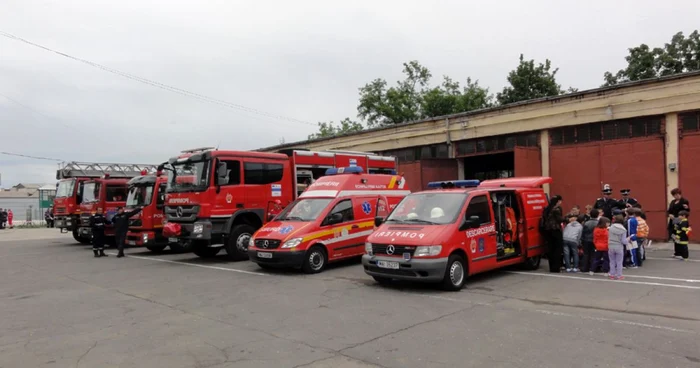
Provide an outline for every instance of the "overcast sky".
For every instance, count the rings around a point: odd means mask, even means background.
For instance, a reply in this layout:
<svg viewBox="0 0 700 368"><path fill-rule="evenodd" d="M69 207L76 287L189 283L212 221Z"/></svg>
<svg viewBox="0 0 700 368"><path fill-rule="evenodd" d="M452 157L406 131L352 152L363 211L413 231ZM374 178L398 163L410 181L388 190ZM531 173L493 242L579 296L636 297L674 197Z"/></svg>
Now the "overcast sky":
<svg viewBox="0 0 700 368"><path fill-rule="evenodd" d="M492 2L454 1L231 1L133 0L111 1L79 0L1 0L0 5L0 30L70 55L138 76L266 113L313 123L357 116L358 88L374 78L383 77L392 83L401 78L402 62L417 59L431 70L437 83L443 74L463 82L469 76L496 92L505 86L507 73L517 65L519 53L539 61L549 58L560 71L557 75L562 87L597 88L605 71L622 69L627 48L643 43L662 46L677 31L688 33L699 27L700 0L645 1L573 1L515 0ZM187 148L206 146L245 150L300 140L317 129L312 125L264 116L205 102L121 77L0 35L0 151L78 161L159 163ZM3 188L22 182L53 182L56 166L53 162L0 155L0 172Z"/></svg>

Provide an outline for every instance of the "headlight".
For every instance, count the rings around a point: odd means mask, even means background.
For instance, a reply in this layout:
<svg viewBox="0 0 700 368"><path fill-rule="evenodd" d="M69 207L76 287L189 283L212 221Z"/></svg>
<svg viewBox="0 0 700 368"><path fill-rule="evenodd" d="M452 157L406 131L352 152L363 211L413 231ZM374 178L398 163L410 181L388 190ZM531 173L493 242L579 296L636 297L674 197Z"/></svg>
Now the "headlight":
<svg viewBox="0 0 700 368"><path fill-rule="evenodd" d="M249 242L248 247L250 248L255 247L254 239L252 236L249 240Z"/></svg>
<svg viewBox="0 0 700 368"><path fill-rule="evenodd" d="M442 249L441 245L435 245L431 246L417 246L413 256L417 257L436 256L440 254Z"/></svg>
<svg viewBox="0 0 700 368"><path fill-rule="evenodd" d="M195 224L193 228L193 233L196 234L201 234L203 231L203 224Z"/></svg>
<svg viewBox="0 0 700 368"><path fill-rule="evenodd" d="M297 246L302 242L302 238L294 238L287 241L283 244L282 248L293 248Z"/></svg>
<svg viewBox="0 0 700 368"><path fill-rule="evenodd" d="M142 236L143 242L147 242L149 238L148 233L143 233Z"/></svg>
<svg viewBox="0 0 700 368"><path fill-rule="evenodd" d="M369 255L372 255L372 244L370 242L366 242L365 245L365 253Z"/></svg>

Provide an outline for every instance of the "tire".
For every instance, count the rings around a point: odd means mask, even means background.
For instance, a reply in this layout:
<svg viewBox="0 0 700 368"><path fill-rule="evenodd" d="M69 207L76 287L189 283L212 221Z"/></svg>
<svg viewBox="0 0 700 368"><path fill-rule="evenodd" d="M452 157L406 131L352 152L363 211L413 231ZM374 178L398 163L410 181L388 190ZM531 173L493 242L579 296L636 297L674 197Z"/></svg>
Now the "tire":
<svg viewBox="0 0 700 368"><path fill-rule="evenodd" d="M191 252L193 247L192 248L192 243L188 241L188 242L183 243L185 244L179 242L177 243L169 243L168 245L173 252L178 253L184 253Z"/></svg>
<svg viewBox="0 0 700 368"><path fill-rule="evenodd" d="M523 264L523 268L527 270L536 270L540 267L541 259L542 257L538 255L533 257L527 258Z"/></svg>
<svg viewBox="0 0 700 368"><path fill-rule="evenodd" d="M322 272L325 268L327 264L328 260L327 254L324 248L319 245L315 245L309 249L306 253L305 258L302 265L302 272L309 274L314 274Z"/></svg>
<svg viewBox="0 0 700 368"><path fill-rule="evenodd" d="M378 276L372 276L376 282L382 285L386 285L391 283L392 281L392 279L390 278Z"/></svg>
<svg viewBox="0 0 700 368"><path fill-rule="evenodd" d="M84 237L80 236L77 229L72 230L72 234L75 240L82 244L91 244L91 238L87 237Z"/></svg>
<svg viewBox="0 0 700 368"><path fill-rule="evenodd" d="M149 245L145 247L150 251L154 253L162 253L166 247L166 245Z"/></svg>
<svg viewBox="0 0 700 368"><path fill-rule="evenodd" d="M467 270L464 258L457 254L453 254L449 257L442 284L443 289L449 291L458 291L463 288L467 275Z"/></svg>
<svg viewBox="0 0 700 368"><path fill-rule="evenodd" d="M200 245L198 246L193 246L192 251L193 253L199 257L204 258L215 258L221 249L220 247L212 248L205 245Z"/></svg>
<svg viewBox="0 0 700 368"><path fill-rule="evenodd" d="M247 253L249 240L255 232L255 228L246 224L239 224L233 226L230 234L227 238L225 247L228 259L234 261L241 261L246 260L249 258Z"/></svg>

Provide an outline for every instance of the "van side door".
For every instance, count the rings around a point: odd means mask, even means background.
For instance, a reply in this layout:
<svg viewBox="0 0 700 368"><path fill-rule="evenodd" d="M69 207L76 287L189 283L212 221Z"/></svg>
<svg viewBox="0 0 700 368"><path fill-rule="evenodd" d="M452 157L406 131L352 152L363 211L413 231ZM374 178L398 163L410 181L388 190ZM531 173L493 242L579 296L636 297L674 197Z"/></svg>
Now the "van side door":
<svg viewBox="0 0 700 368"><path fill-rule="evenodd" d="M520 202L523 223L519 225L521 233L524 233L522 249L527 258L543 254L545 250L544 241L539 229L539 223L544 209L548 203L548 199L542 190L536 191L523 191L518 193L518 198Z"/></svg>
<svg viewBox="0 0 700 368"><path fill-rule="evenodd" d="M329 253L328 256L329 260L335 259L346 255L352 252L355 247L360 248L365 243L360 243L353 238L351 231L360 228L355 223L355 212L353 200L349 197L336 202L326 216L321 224L322 230L326 230L332 233L332 237L324 241ZM330 221L337 216L339 222L334 223ZM352 228L354 225L356 229Z"/></svg>
<svg viewBox="0 0 700 368"><path fill-rule="evenodd" d="M464 236L466 249L470 262L469 261L470 274L481 272L495 268L497 263L497 233L493 218L491 202L487 194L479 194L471 197L466 209L465 218L469 222L473 217L476 222L474 227L466 230Z"/></svg>

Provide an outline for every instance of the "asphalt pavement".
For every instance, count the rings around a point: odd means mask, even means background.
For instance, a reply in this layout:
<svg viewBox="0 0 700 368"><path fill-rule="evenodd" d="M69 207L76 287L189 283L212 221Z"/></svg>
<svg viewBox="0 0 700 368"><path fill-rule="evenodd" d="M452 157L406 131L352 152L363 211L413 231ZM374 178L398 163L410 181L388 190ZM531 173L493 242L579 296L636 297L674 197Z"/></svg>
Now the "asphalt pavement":
<svg viewBox="0 0 700 368"><path fill-rule="evenodd" d="M291 271L264 271L252 263L200 259L191 254L155 254L140 248L127 249L127 258L111 257L95 259L88 247L75 243L69 234L60 234L54 229L0 231L0 367L379 367L700 367L700 261L700 250L692 249L690 262L672 260L666 246L653 248L643 268L626 270L624 281L611 281L599 275L546 273L546 262L535 272L510 269L472 277L462 292L445 292L428 285L401 283L382 287L365 275L358 261L344 262L314 276Z"/></svg>

